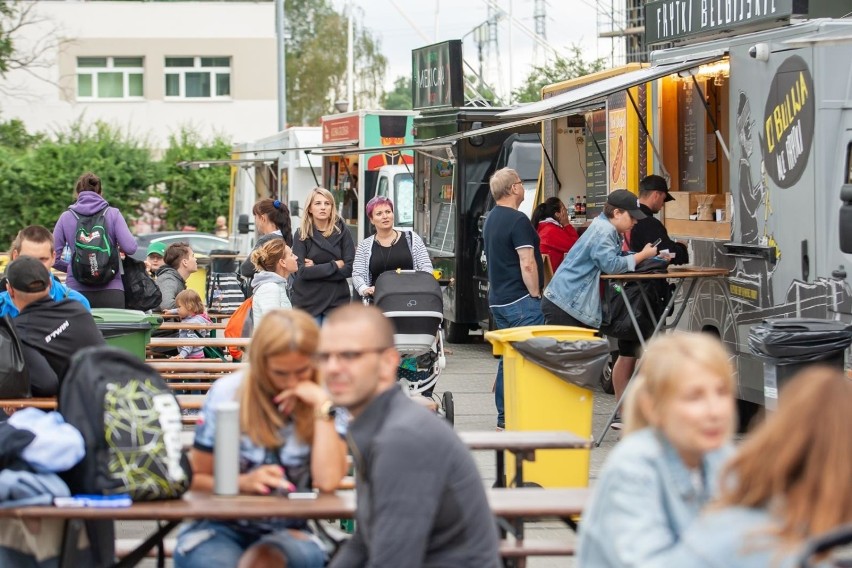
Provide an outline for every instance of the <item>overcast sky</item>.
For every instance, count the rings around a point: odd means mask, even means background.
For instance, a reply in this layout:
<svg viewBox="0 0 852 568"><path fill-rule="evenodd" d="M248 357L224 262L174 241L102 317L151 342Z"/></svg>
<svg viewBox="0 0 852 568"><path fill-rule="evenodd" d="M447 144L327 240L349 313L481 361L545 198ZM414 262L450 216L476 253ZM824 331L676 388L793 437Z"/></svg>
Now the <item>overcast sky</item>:
<svg viewBox="0 0 852 568"><path fill-rule="evenodd" d="M382 51L390 62L385 89L391 89L394 78L411 73L411 50L435 42L461 38L488 19L488 2L493 2L529 30L534 30L534 0L350 0L363 12L359 19L381 42ZM599 51L597 37L596 0L548 0L546 7L546 41L558 50L574 44L580 45L587 60L606 56L607 44L602 42ZM505 17L498 24L498 54L485 63L486 80L490 82L500 81L498 90L505 92L511 82L515 89L527 75L534 60L534 41L518 26L513 27L511 41L511 66L509 61L510 45L509 18ZM471 34L464 37L463 52L465 60L475 68L479 67L476 45ZM347 0L333 0L335 7L342 10ZM539 62L543 63L543 48L539 53Z"/></svg>

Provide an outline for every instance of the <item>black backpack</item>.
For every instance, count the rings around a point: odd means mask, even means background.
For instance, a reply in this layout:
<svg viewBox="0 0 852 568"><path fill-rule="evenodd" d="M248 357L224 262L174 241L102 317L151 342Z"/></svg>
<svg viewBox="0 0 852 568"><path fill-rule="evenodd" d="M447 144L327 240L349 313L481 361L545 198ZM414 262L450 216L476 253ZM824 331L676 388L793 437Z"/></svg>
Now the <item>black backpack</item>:
<svg viewBox="0 0 852 568"><path fill-rule="evenodd" d="M665 279L627 281L623 285L624 292L633 311L644 338L649 338L655 327L654 320L660 319L672 293L671 287ZM616 287L623 284L607 279L604 285L602 300L602 321L599 330L607 336L618 339L638 341L636 330L629 316L624 298ZM667 262L647 259L636 266L635 273L663 273L667 271ZM643 288L648 301L648 307L642 299ZM650 305L651 313L647 310Z"/></svg>
<svg viewBox="0 0 852 568"><path fill-rule="evenodd" d="M125 308L143 311L158 310L162 302L162 293L154 280L149 276L144 263L126 255L123 261L123 272L122 277L125 296Z"/></svg>
<svg viewBox="0 0 852 568"><path fill-rule="evenodd" d="M85 439L86 455L81 462L62 476L73 493L113 495L126 493L135 501L149 501L178 498L190 487L191 469L181 446L181 410L175 396L157 372L131 353L114 347L99 346L82 349L74 357L60 388L59 410L67 422L79 430Z"/></svg>
<svg viewBox="0 0 852 568"><path fill-rule="evenodd" d="M70 209L77 220L74 235L74 244L75 248L71 263L71 272L74 279L81 283L91 285L98 285L105 284L112 280L119 271L119 253L117 247L110 239L106 225L105 218L108 206L90 216L81 215Z"/></svg>

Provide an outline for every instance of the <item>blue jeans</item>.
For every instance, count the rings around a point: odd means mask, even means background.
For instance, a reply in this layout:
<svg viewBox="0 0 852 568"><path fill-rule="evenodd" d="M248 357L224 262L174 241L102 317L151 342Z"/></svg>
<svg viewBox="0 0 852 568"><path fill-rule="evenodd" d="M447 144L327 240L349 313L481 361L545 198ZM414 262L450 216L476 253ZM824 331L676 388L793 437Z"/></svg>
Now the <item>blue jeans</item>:
<svg viewBox="0 0 852 568"><path fill-rule="evenodd" d="M490 307L494 323L497 329L503 329L534 325L544 325L544 317L541 310L541 300L527 297L509 305L497 307ZM501 428L505 426L505 414L503 376L503 360L502 355L499 360L495 384L495 403L497 410L497 426Z"/></svg>
<svg viewBox="0 0 852 568"><path fill-rule="evenodd" d="M286 529L261 535L239 531L235 525L231 523L204 520L184 525L180 530L174 555L175 568L232 568L238 565L240 558L247 549L254 545L266 544L278 550L286 557L286 567L291 568L321 568L327 564L327 553L312 534L304 532L306 538L302 539L295 537Z"/></svg>

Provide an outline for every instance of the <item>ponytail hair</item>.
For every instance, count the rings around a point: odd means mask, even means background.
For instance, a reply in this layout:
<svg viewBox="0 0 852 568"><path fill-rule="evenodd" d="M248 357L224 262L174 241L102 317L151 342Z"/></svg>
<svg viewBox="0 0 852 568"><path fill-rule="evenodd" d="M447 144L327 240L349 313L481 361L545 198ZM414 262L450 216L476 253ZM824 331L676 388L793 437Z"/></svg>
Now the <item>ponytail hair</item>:
<svg viewBox="0 0 852 568"><path fill-rule="evenodd" d="M676 333L657 337L649 343L643 355L639 372L631 381L624 403L625 433L629 434L653 425L649 415L651 410L660 409L668 404L676 393L679 382L683 379L685 366L690 362L723 379L732 397L734 391L733 368L729 355L720 341L709 333ZM734 424L730 425L732 432Z"/></svg>
<svg viewBox="0 0 852 568"><path fill-rule="evenodd" d="M562 201L557 197L550 197L543 202L536 206L531 215L531 221L534 228L537 229L540 222L548 218L556 219L556 215L563 207Z"/></svg>
<svg viewBox="0 0 852 568"><path fill-rule="evenodd" d="M77 196L84 191L92 191L100 195L102 192L101 179L93 173L89 171L82 174L78 179L75 185L75 196Z"/></svg>
<svg viewBox="0 0 852 568"><path fill-rule="evenodd" d="M261 271L274 272L276 265L280 260L284 254L286 245L282 239L272 239L255 249L251 254L250 259L256 270Z"/></svg>
<svg viewBox="0 0 852 568"><path fill-rule="evenodd" d="M281 232L284 242L292 247L292 229L289 209L286 204L277 199L265 198L255 203L252 210L253 215L258 216L262 216L275 225Z"/></svg>

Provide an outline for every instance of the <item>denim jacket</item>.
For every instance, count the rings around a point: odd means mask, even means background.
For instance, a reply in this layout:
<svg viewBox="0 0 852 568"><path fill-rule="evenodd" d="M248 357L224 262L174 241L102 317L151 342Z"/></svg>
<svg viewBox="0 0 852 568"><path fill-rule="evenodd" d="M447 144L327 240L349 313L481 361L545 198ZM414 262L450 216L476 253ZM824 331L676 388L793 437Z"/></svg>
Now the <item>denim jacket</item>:
<svg viewBox="0 0 852 568"><path fill-rule="evenodd" d="M592 498L581 523L578 555L580 567L611 568L644 568L671 566L669 559L686 529L698 516L701 509L715 494L720 468L733 449L729 445L707 454L703 458L698 483L671 445L656 429L648 428L626 436L611 452L595 486Z"/></svg>
<svg viewBox="0 0 852 568"><path fill-rule="evenodd" d="M590 225L577 242L570 250L554 275L544 293L545 297L571 316L596 329L600 327L602 316L599 277L602 272L608 274L619 274L635 270L636 261L632 253L622 257L620 237L615 227L604 214L600 214Z"/></svg>
<svg viewBox="0 0 852 568"><path fill-rule="evenodd" d="M802 546L785 547L773 531L779 528L778 521L773 518L767 510L742 507L729 507L703 513L688 529L676 549L668 556L666 566L673 568L688 566L692 568L793 568L799 565L798 558L802 551ZM817 566L830 566L821 563Z"/></svg>

